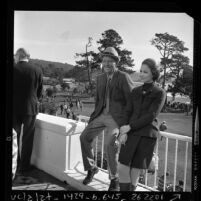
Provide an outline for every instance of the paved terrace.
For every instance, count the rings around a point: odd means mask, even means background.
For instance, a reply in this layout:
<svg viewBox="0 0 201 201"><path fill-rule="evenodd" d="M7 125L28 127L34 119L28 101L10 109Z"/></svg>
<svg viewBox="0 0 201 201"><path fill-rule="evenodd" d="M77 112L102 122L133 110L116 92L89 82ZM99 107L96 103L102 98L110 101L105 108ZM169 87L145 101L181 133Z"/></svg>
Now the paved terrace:
<svg viewBox="0 0 201 201"><path fill-rule="evenodd" d="M72 173L72 179L75 175L74 179L76 180L76 176L78 178L77 182L79 182L78 186L74 185L74 187L67 183L68 181L64 182L39 169L35 167L30 173L25 175L26 176L21 176L17 175L13 182L13 186L12 189L15 190L41 190L45 191L46 190L51 191L51 190L55 191L59 190L60 191L89 191L87 190L94 191L107 191L107 190L109 186L109 181L108 179L105 183L104 178L104 177L108 177L108 175L104 175L105 173L100 170L98 174L96 175L95 175L94 179L91 184L87 187L83 185L83 187L80 179L85 177L77 171L77 173ZM137 191L150 191L147 187L143 187L143 185L138 185L136 192Z"/></svg>
<svg viewBox="0 0 201 201"><path fill-rule="evenodd" d="M80 134L85 127L85 123L63 118L44 114L39 114L37 118L36 128L33 151L32 156L32 163L34 166L33 170L28 174L24 176L17 175L13 183L13 190L49 190L80 191L107 191L109 184L109 180L107 171L100 169L98 173L94 176L94 180L87 186L82 184L82 181L85 177L87 172L84 171L82 162L79 138ZM139 184L136 191L151 191L152 189L146 186Z"/></svg>
<svg viewBox="0 0 201 201"><path fill-rule="evenodd" d="M38 169L39 168L34 167L32 171L29 172L31 173L24 175L26 176L21 176L17 175L14 180L12 189L15 190L56 190L73 191L78 190L59 180L47 173L43 171Z"/></svg>

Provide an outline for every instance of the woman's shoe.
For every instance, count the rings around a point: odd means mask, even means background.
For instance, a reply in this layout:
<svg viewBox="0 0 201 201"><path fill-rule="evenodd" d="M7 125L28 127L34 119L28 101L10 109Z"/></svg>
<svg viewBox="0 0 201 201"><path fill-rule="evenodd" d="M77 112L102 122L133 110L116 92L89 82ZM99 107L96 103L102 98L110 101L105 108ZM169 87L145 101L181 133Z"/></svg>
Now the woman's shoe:
<svg viewBox="0 0 201 201"><path fill-rule="evenodd" d="M136 186L132 184L130 186L130 191L135 191L137 187L137 184Z"/></svg>
<svg viewBox="0 0 201 201"><path fill-rule="evenodd" d="M120 189L120 191L130 191L131 189L131 183L119 183Z"/></svg>

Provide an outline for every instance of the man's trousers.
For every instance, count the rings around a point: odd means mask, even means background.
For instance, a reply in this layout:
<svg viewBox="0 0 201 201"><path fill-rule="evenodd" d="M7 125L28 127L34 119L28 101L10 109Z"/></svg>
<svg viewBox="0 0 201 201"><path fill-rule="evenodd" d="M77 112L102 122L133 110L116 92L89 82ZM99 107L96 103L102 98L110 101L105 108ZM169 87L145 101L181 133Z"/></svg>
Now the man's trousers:
<svg viewBox="0 0 201 201"><path fill-rule="evenodd" d="M33 145L33 142L35 129L36 115L14 115L13 122L13 127L17 133L18 145L18 166L19 170L24 171L28 170L30 167L30 163ZM22 125L23 123L23 128L21 132Z"/></svg>
<svg viewBox="0 0 201 201"><path fill-rule="evenodd" d="M104 142L108 168L110 175L109 173L110 179L112 179L118 177L117 169L118 161L119 148L115 145L115 141L117 136L119 132L119 127L110 114L106 114L102 113L102 114L90 122L82 133L80 137L81 146L83 162L84 166L84 170L87 171L91 169L95 166L94 161L94 156L92 144L94 139L105 130L105 138Z"/></svg>

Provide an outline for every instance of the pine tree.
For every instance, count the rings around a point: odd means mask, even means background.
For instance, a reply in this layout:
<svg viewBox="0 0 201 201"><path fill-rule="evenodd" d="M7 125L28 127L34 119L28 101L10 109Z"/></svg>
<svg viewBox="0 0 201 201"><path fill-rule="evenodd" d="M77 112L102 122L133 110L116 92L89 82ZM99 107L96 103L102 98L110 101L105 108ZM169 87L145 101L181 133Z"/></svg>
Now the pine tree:
<svg viewBox="0 0 201 201"><path fill-rule="evenodd" d="M181 93L181 89L180 89L183 84L182 82L183 78L183 73L185 70L188 65L189 67L189 58L181 54L176 54L172 55L169 71L167 72L167 76L170 77L174 78L173 84L168 87L168 91L172 93L173 99L177 93L184 94L183 93L183 92Z"/></svg>
<svg viewBox="0 0 201 201"><path fill-rule="evenodd" d="M110 46L115 48L118 53L120 57L120 60L117 66L120 70L128 72L133 72L132 70L128 70L127 67L129 67L133 68L134 66L133 62L135 61L131 58L132 52L125 49L122 50L121 47L122 43L123 45L123 40L119 34L114 30L112 29L108 29L110 30L106 30L103 34L102 32L102 39L96 42L101 46L98 48L100 52L103 52L105 49L106 48Z"/></svg>
<svg viewBox="0 0 201 201"><path fill-rule="evenodd" d="M127 69L127 67L133 68L134 66L133 62L135 61L131 58L132 52L126 49L121 49L121 45L123 44L123 40L121 37L115 30L109 29L102 33L102 38L97 41L97 44L101 45L98 48L98 53L96 53L93 51L87 51L84 53L76 53L76 58L81 58L80 60L76 61L77 67L82 67L82 70L87 69L87 59L85 58L88 58L88 64L90 67L91 71L96 70L100 68L101 60L100 55L99 57L101 51L102 53L105 49L106 48L110 46L114 47L117 51L120 57L120 60L117 67L121 70L123 71L130 72L134 72L131 70Z"/></svg>
<svg viewBox="0 0 201 201"><path fill-rule="evenodd" d="M171 35L166 32L167 33L156 33L154 38L151 40L151 44L155 46L159 51L162 57L161 60L161 64L163 68L163 80L162 87L165 88L165 84L168 74L167 76L167 71L170 67L170 65L172 61L172 56L175 54L183 53L183 52L188 50L189 49L184 46L184 42L180 40L175 36Z"/></svg>

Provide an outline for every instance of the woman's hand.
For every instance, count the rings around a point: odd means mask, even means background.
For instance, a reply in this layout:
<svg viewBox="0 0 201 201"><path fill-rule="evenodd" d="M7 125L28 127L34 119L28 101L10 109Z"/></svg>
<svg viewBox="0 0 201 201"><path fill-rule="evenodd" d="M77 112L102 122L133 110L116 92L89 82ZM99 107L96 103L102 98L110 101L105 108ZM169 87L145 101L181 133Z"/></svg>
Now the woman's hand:
<svg viewBox="0 0 201 201"><path fill-rule="evenodd" d="M127 136L128 137L126 133L122 134L121 134L119 138L119 140L120 144L124 144L124 146L127 140Z"/></svg>
<svg viewBox="0 0 201 201"><path fill-rule="evenodd" d="M120 134L124 134L130 131L131 129L130 125L123 125L125 126L121 126L120 129Z"/></svg>

